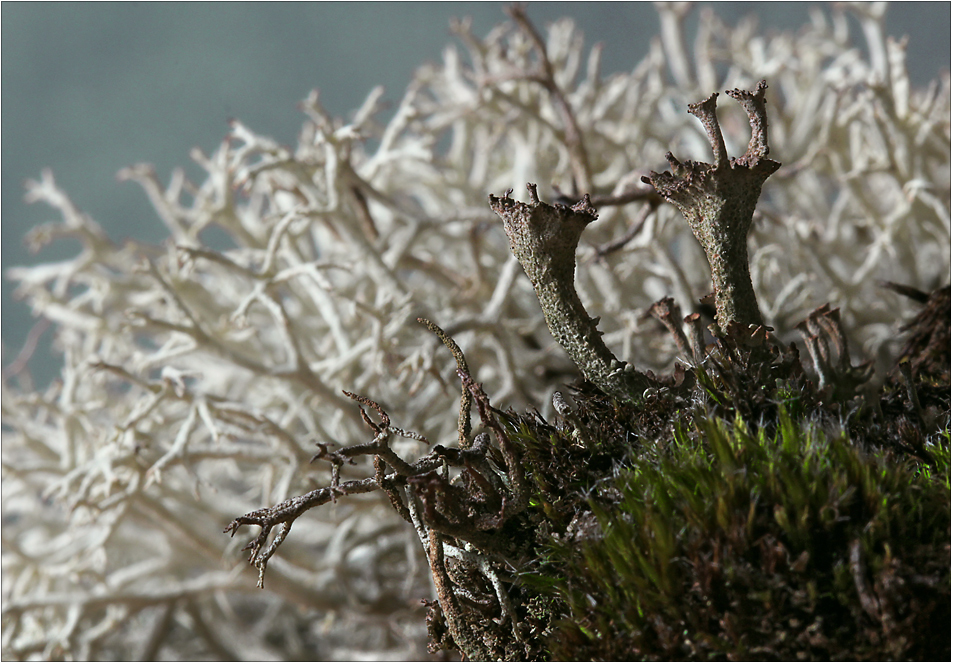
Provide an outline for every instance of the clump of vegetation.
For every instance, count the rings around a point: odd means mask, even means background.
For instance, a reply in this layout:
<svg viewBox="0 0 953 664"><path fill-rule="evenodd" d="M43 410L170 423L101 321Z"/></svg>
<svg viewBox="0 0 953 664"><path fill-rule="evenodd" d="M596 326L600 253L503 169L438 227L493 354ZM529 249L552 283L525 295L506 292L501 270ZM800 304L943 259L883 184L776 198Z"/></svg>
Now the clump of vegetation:
<svg viewBox="0 0 953 664"><path fill-rule="evenodd" d="M544 640L553 659L912 659L943 660L949 658L949 641L923 638L925 634L944 633L950 618L950 478L948 429L931 440L929 464L887 448L864 449L864 442L824 416L793 418L783 404L777 421L750 428L740 415L733 421L716 418L704 404L697 404L678 419L669 438L640 439L600 482L592 484L573 518L578 526L565 528L544 547L532 570L520 578L565 612Z"/></svg>
<svg viewBox="0 0 953 664"><path fill-rule="evenodd" d="M420 318L454 356L462 386L456 449L438 445L415 463L407 463L389 446L392 436L426 440L394 426L382 407L367 397L345 394L379 413L377 423L361 408L362 418L375 434L371 442L317 454L334 464L331 486L237 518L225 531L258 524L262 532L248 545L261 585L268 562L302 512L340 496L382 489L399 515L414 526L427 555L437 595L428 618L432 649L459 649L468 659L845 659L942 658L949 646L917 636L950 623L950 447L949 346L949 320L940 317L949 286L926 300L932 307L908 326L913 333L897 368L910 401L885 420L884 403L897 406L896 381L880 391L863 389L873 373L870 363L853 367L839 311L823 304L799 324L817 379L809 377L793 344L784 349L763 324L749 276L745 239L763 181L781 165L763 158L768 152L763 80L755 92L733 90L748 112L753 137L744 157L729 160L714 112L714 95L689 109L704 121L717 164L680 163L668 154L677 174L654 174L645 179L681 209L712 262L716 324L710 327L714 343L706 345L697 312L682 320L671 297L649 308L695 363L663 379L616 360L574 290L575 250L585 226L597 217L588 196L574 206L543 204L530 183L530 204L490 196L490 206L503 220L511 249L531 279L550 329L591 384L577 393L575 409L557 392L553 404L564 426L494 408L455 341L436 324ZM339 483L339 466L362 454L374 457L375 477ZM476 434L469 419L474 405L485 430ZM924 378L915 378L911 365L924 369Z"/></svg>
<svg viewBox="0 0 953 664"><path fill-rule="evenodd" d="M296 147L285 147L237 122L214 155L194 154L207 177L194 183L178 172L165 187L147 165L122 171L144 187L170 234L162 245L112 241L45 173L27 194L58 209L62 220L36 229L32 243L76 237L83 248L72 260L9 271L64 353L63 379L40 391L30 381L27 349L3 373L3 657L99 659L418 659L430 650L456 650L471 659L780 657L946 657L943 645L914 636L949 619L950 290L949 277L950 77L915 91L906 75L904 43L885 37L883 4L837 6L798 32L761 39L750 22L728 27L709 13L690 40L681 33L687 4L659 4L662 31L646 58L628 73L602 76L599 47L584 54L582 36L565 20L539 33L519 6L510 22L480 40L465 21L453 26L463 46L419 71L390 120L383 121L381 88L347 121L329 116L314 91L301 106L306 118ZM747 114L752 139L741 152L743 116L716 118L714 90L728 90ZM850 41L849 11L862 23L866 50ZM529 201L486 195L521 188L529 180ZM905 323L905 346L897 354L897 330ZM666 150L671 169L656 174ZM212 227L225 244L207 242Z"/></svg>

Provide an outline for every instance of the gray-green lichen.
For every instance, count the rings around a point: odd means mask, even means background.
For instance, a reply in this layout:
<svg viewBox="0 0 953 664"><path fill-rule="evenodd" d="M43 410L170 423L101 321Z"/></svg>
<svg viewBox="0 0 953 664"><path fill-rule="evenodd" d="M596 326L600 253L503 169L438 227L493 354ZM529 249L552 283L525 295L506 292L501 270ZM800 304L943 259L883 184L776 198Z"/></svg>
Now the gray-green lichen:
<svg viewBox="0 0 953 664"><path fill-rule="evenodd" d="M748 116L752 134L745 154L735 159L729 158L715 111L717 92L703 101L689 106L689 112L699 118L706 130L714 155L714 164L699 162L680 162L669 152L666 157L672 168L672 173L654 173L641 179L656 189L660 195L681 211L704 250L711 268L718 325L725 331L729 322L760 325L763 321L752 284L748 266L747 237L754 211L764 181L780 167L780 163L766 158L769 151L767 140L767 120L764 102L765 80L753 92L736 89L725 93L740 102Z"/></svg>
<svg viewBox="0 0 953 664"><path fill-rule="evenodd" d="M583 230L598 217L587 195L573 206L547 204L540 201L535 184L527 184L531 199L529 205L509 198L510 191L502 198L489 195L490 208L502 219L511 250L523 267L535 290L548 326L555 339L567 352L586 378L608 394L625 400L653 385L653 380L617 359L604 343L598 327L598 318L589 316L575 289L575 252Z"/></svg>

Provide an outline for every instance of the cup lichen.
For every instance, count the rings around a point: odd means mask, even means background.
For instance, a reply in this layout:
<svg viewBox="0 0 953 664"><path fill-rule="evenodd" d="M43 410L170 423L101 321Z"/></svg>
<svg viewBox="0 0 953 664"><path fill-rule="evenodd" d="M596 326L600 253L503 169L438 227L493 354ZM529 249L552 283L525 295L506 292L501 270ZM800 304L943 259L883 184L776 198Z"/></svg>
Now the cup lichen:
<svg viewBox="0 0 953 664"><path fill-rule="evenodd" d="M716 92L703 101L689 105L689 112L703 122L716 163L680 162L669 152L665 154L673 172L653 173L642 178L643 182L652 185L661 196L680 210L704 250L710 266L714 291L717 323L723 331L731 321L754 326L763 322L751 280L747 251L748 235L755 209L764 181L782 166L779 162L768 159L767 120L764 97L767 84L763 79L754 91L732 90L725 93L740 102L747 114L751 128L751 136L746 152L739 158L729 158L716 113Z"/></svg>
<svg viewBox="0 0 953 664"><path fill-rule="evenodd" d="M522 265L534 288L549 329L555 339L567 352L584 376L607 393L620 399L631 399L657 382L618 360L605 344L598 328L599 319L589 316L575 289L576 250L583 231L598 216L587 195L573 206L558 204L554 206L540 201L535 184L526 184L531 199L529 204L511 199L509 190L502 198L490 195L489 206L502 220L512 253Z"/></svg>

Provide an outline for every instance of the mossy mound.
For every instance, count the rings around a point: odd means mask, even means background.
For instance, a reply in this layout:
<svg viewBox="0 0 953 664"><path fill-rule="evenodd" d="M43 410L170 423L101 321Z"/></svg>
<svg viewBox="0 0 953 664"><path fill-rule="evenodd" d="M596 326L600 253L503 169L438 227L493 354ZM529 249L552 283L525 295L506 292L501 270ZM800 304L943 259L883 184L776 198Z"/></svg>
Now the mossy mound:
<svg viewBox="0 0 953 664"><path fill-rule="evenodd" d="M782 408L779 431L771 437L766 428L750 429L741 421L694 418L690 427L679 427L671 441L634 450L627 464L588 492L589 517L575 517L586 525L553 538L536 570L521 579L544 594L556 596L568 610L545 640L554 659L946 659L949 641L923 638L950 623L950 486L948 433L930 449L935 453L933 467L883 451L865 452L842 430L816 423L794 422Z"/></svg>
<svg viewBox="0 0 953 664"><path fill-rule="evenodd" d="M950 419L949 340L949 288L922 299L928 307L908 328L910 343L880 389L869 388L870 365L851 366L837 310L819 306L807 321L806 343L815 372L807 372L795 346L782 347L765 327L732 325L710 345L695 344L697 367L678 367L667 379L644 374L651 387L621 400L585 383L574 389L574 406L555 394L556 419L498 410L471 374L461 350L439 327L429 324L456 358L462 387L458 447L437 446L411 464L387 445L392 435L423 439L394 425L384 408L370 398L348 392L375 437L371 442L317 454L339 467L354 457L374 455L375 477L341 482L236 518L225 531L256 524L262 530L247 546L262 579L269 559L299 514L342 496L380 490L415 529L427 555L438 600L427 604L431 650L457 650L470 660L695 659L949 659L950 585ZM471 428L470 410L476 406L482 431Z"/></svg>
<svg viewBox="0 0 953 664"><path fill-rule="evenodd" d="M535 491L524 519L508 532L529 555L507 585L522 629L520 641L476 609L468 614L474 633L501 655L563 660L619 659L950 659L945 629L950 622L950 400L948 344L909 344L903 359L933 369L918 375L912 395L897 368L879 393L837 400L814 384L803 369L796 350L751 343L731 334L718 341L707 364L675 377L671 388L647 393L641 403L620 403L585 383L574 391L575 408L549 423L535 413L504 418ZM919 317L913 326L949 327L949 319ZM927 333L917 327L909 338L942 338L942 329Z"/></svg>

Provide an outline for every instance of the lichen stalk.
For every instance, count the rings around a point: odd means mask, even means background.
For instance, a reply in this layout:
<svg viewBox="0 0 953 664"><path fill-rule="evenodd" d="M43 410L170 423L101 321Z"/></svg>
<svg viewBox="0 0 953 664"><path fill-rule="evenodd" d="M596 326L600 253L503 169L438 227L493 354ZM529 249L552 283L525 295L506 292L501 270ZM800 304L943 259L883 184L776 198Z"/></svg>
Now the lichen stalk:
<svg viewBox="0 0 953 664"><path fill-rule="evenodd" d="M535 184L527 184L531 199L529 204L510 199L510 190L501 198L489 195L490 208L503 220L511 251L519 261L534 287L548 326L554 338L567 352L586 378L608 394L626 400L654 384L652 380L618 360L605 344L598 328L598 318L589 316L575 289L575 251L584 228L598 217L588 195L571 207L563 205L550 205L540 201Z"/></svg>
<svg viewBox="0 0 953 664"><path fill-rule="evenodd" d="M681 162L669 152L665 155L673 172L653 173L642 180L654 187L663 198L677 207L682 213L705 252L710 266L715 296L716 321L723 331L730 322L759 325L764 323L750 277L747 249L747 238L756 204L764 181L780 167L780 163L766 158L769 151L767 140L767 119L764 101L766 82L762 80L754 92L735 89L726 93L742 105L748 116L752 134L746 151L741 157L730 159L716 115L716 92L701 102L689 105L689 112L698 118L705 128L713 153L715 163Z"/></svg>

